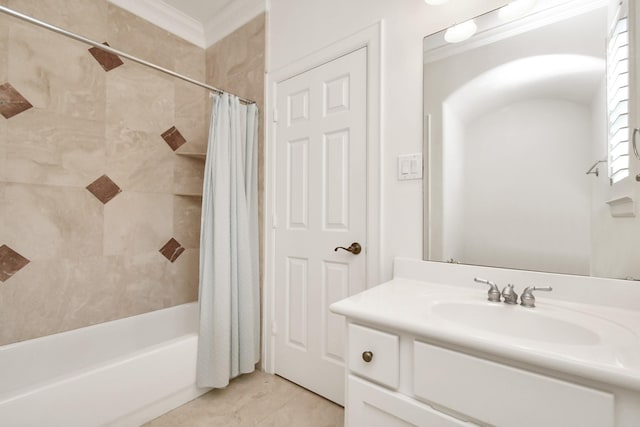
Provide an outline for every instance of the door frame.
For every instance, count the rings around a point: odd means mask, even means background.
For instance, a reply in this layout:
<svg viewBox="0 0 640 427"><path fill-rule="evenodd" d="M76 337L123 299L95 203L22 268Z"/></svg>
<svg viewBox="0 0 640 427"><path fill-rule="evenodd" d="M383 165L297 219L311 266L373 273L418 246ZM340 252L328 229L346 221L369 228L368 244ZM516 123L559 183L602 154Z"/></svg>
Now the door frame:
<svg viewBox="0 0 640 427"><path fill-rule="evenodd" d="M366 109L367 121L366 125L367 173L367 201L366 214L367 218L366 289L379 284L381 257L381 167L381 138L382 134L381 105L382 22L378 22L352 35L340 40L277 70L267 73L266 98L264 118L266 140L265 145L265 176L264 255L264 268L262 332L262 367L265 372L273 374L275 370L275 228L275 171L277 127L273 117L277 100L277 88L279 83L364 47L367 48L367 105Z"/></svg>

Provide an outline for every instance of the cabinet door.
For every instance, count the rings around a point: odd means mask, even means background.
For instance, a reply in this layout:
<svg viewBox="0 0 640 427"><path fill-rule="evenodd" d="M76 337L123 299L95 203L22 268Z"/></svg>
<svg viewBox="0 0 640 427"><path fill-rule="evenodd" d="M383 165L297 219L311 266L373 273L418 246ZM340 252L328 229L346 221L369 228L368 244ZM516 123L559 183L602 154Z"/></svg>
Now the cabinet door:
<svg viewBox="0 0 640 427"><path fill-rule="evenodd" d="M615 403L613 394L530 372L417 341L414 345L414 393L418 398L466 415L489 425L499 427L613 427L615 423Z"/></svg>
<svg viewBox="0 0 640 427"><path fill-rule="evenodd" d="M428 406L420 403L403 395L384 389L350 375L348 379L348 391L346 411L346 427L372 426L397 427L472 427L476 425L469 422L465 422L439 412Z"/></svg>
<svg viewBox="0 0 640 427"><path fill-rule="evenodd" d="M394 388L398 388L399 378L399 336L354 324L350 324L348 328L349 339L348 348L348 366L351 371L364 378L372 380L382 385ZM366 351L371 353L372 359L365 361L362 356Z"/></svg>

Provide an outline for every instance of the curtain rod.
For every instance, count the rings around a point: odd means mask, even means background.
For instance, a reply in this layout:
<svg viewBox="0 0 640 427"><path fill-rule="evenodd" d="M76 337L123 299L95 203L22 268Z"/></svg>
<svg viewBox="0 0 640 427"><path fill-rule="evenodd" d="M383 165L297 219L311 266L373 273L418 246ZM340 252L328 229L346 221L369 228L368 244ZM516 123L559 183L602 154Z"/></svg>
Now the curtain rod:
<svg viewBox="0 0 640 427"><path fill-rule="evenodd" d="M119 50L87 38L40 20L34 18L11 9L4 6L0 5L0 12L14 17L76 40L115 55L128 59L132 61L193 84L202 87L218 94L223 94L225 91L165 68L139 58ZM253 104L256 102L245 98L238 97L243 104Z"/></svg>

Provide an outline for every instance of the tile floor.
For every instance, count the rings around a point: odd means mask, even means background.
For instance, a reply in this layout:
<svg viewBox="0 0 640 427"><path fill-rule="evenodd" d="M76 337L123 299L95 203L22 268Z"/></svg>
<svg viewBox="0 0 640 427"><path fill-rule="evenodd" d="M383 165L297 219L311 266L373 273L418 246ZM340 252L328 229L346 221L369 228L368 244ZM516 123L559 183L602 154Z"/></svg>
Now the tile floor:
<svg viewBox="0 0 640 427"><path fill-rule="evenodd" d="M343 408L307 390L279 377L260 372L256 372L234 379L226 389L214 390L146 424L145 427L195 427L206 426L243 427L247 426L266 427L285 427L294 426L317 427L342 427L344 414Z"/></svg>

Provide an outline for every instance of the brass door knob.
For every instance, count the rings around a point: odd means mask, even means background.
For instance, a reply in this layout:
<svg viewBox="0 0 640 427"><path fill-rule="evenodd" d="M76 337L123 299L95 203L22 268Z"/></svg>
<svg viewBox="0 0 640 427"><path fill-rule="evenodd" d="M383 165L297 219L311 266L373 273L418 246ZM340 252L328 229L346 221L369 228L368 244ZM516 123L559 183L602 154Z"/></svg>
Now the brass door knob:
<svg viewBox="0 0 640 427"><path fill-rule="evenodd" d="M337 247L333 250L338 252L338 249L342 249L351 253L355 255L361 253L362 249L361 245L357 242L353 242L348 248L342 247Z"/></svg>
<svg viewBox="0 0 640 427"><path fill-rule="evenodd" d="M373 358L373 353L370 351L366 351L362 353L362 359L367 363L371 362Z"/></svg>

